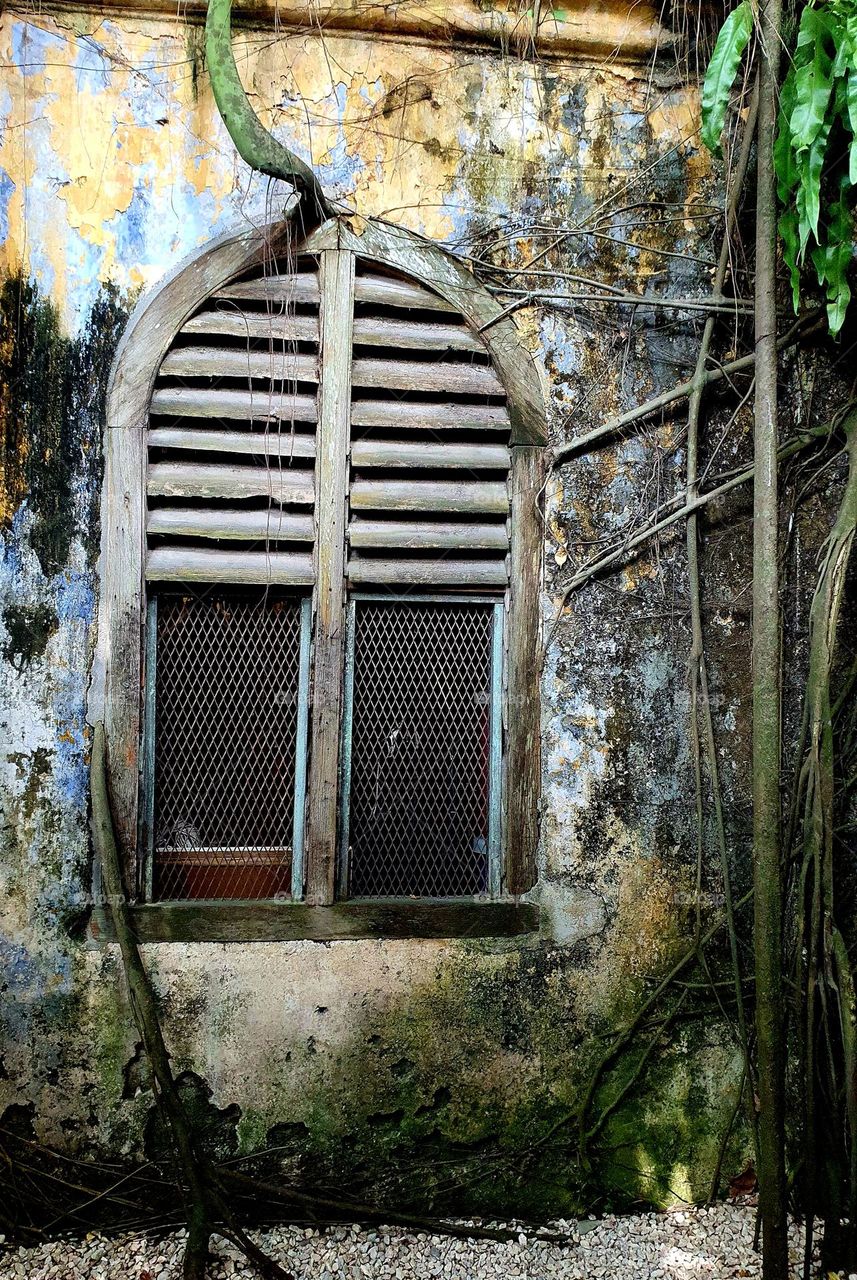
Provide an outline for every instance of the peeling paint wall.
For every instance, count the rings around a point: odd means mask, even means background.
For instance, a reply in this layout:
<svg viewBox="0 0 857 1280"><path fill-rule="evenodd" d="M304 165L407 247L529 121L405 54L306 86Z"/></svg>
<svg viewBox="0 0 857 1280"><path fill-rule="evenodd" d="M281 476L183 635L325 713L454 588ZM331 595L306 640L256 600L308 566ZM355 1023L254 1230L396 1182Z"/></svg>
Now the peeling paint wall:
<svg viewBox="0 0 857 1280"><path fill-rule="evenodd" d="M539 896L545 937L517 942L381 942L151 946L148 951L178 1067L204 1082L237 1147L286 1146L296 1169L348 1170L355 1183L395 1185L405 1199L430 1191L438 1203L552 1209L703 1193L741 1073L730 1032L711 1017L675 1029L655 1057L646 1082L609 1121L594 1169L576 1167L566 1143L546 1137L573 1110L604 1041L685 945L694 921L696 854L688 738L686 591L675 541L563 603L564 588L581 547L622 527L636 504L681 482L682 449L666 426L566 466L548 485L544 619L551 637L544 676L544 781ZM81 1154L112 1146L131 1158L153 1139L149 1093L113 950L88 950L84 931L90 883L84 706L93 641L103 396L112 351L135 296L216 234L277 216L286 193L239 162L213 107L198 28L174 18L6 15L0 19L0 250L6 283L0 296L2 767L0 1106L31 1103L38 1135ZM568 239L566 270L626 287L690 295L707 288L709 167L695 141L697 93L668 65L654 76L615 57L602 64L539 62L441 43L269 29L236 35L236 61L263 120L316 168L330 195L455 246L501 219L576 225L656 190L663 217L623 244L606 212L601 238ZM626 321L529 307L517 318L551 385L551 431L558 441L684 376L694 358L693 325L653 310ZM714 671L729 787L746 748L746 689L717 673L747 664L741 601L745 530L738 526L717 544L723 662ZM451 1189L432 1168L437 1156L461 1169ZM509 260L532 250L510 238ZM719 891L705 876L706 903Z"/></svg>

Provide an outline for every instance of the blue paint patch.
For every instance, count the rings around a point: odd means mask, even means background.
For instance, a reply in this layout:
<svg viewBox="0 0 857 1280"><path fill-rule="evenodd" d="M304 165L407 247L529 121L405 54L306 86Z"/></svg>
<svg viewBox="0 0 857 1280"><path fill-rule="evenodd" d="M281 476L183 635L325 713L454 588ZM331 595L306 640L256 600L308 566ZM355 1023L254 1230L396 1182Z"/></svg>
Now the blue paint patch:
<svg viewBox="0 0 857 1280"><path fill-rule="evenodd" d="M91 37L83 36L78 39L74 64L76 91L94 93L99 90L108 88L110 83L110 64L101 46Z"/></svg>
<svg viewBox="0 0 857 1280"><path fill-rule="evenodd" d="M94 608L94 594L90 576L72 571L68 571L58 577L56 593L56 610L60 623L69 623L80 622L88 625L92 620Z"/></svg>
<svg viewBox="0 0 857 1280"><path fill-rule="evenodd" d="M62 799L82 816L86 815L88 796L88 769L86 763L85 700L84 693L79 680L75 679L68 686L59 689L53 700L53 720L55 725L54 744L55 760L54 783Z"/></svg>
<svg viewBox="0 0 857 1280"><path fill-rule="evenodd" d="M43 74L49 60L65 47L66 39L54 33L33 25L25 21L15 21L12 28L12 62L25 77Z"/></svg>
<svg viewBox="0 0 857 1280"><path fill-rule="evenodd" d="M359 155L349 154L345 139L343 135L329 152L331 159L319 167L321 181L323 185L341 196L354 189L356 176L365 169L365 163Z"/></svg>
<svg viewBox="0 0 857 1280"><path fill-rule="evenodd" d="M43 974L25 946L8 938L0 936L0 954L2 971L10 1000L3 1003L8 1006L44 998L46 992Z"/></svg>
<svg viewBox="0 0 857 1280"><path fill-rule="evenodd" d="M8 210L9 202L13 193L16 189L16 185L4 169L0 168L0 241L7 241L9 233L9 223Z"/></svg>
<svg viewBox="0 0 857 1280"><path fill-rule="evenodd" d="M148 261L146 228L147 216L150 210L150 190L149 185L138 180L135 184L131 201L127 209L119 220L116 236L116 256L119 261L136 265L140 265Z"/></svg>
<svg viewBox="0 0 857 1280"><path fill-rule="evenodd" d="M578 348L570 339L560 318L554 314L546 313L542 318L539 329L539 354L546 364L551 364L556 372L567 374L579 373L579 355Z"/></svg>

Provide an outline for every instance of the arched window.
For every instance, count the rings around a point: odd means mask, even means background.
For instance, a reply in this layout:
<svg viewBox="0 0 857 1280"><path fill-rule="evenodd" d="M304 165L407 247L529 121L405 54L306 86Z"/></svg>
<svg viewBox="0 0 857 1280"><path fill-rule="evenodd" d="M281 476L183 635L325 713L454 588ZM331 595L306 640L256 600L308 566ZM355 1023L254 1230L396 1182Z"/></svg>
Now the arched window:
<svg viewBox="0 0 857 1280"><path fill-rule="evenodd" d="M212 245L137 307L117 357L109 393L96 714L105 720L119 827L140 901L272 899L328 904L337 899L503 899L532 885L537 832L540 492L544 409L538 377L512 323L457 259L409 232L351 219L332 221L298 244L288 223Z"/></svg>

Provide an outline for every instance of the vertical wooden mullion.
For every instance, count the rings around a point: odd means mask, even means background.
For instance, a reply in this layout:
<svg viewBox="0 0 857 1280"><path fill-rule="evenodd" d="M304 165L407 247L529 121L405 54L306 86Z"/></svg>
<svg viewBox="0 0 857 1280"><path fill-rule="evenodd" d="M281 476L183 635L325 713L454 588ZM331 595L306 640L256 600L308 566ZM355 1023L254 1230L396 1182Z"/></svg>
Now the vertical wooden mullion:
<svg viewBox="0 0 857 1280"><path fill-rule="evenodd" d="M340 825L339 854L337 872L337 890L339 897L346 898L348 891L349 867L350 805L353 715L354 677L356 622L356 601L350 600L347 606L346 641L342 736L342 754L340 774Z"/></svg>
<svg viewBox="0 0 857 1280"><path fill-rule="evenodd" d="M295 776L292 855L291 898L296 901L302 899L304 892L305 860L304 855L305 833L310 677L310 664L312 621L312 600L308 597L301 601L301 617L298 692L298 710L295 755Z"/></svg>
<svg viewBox="0 0 857 1280"><path fill-rule="evenodd" d="M307 902L318 904L332 903L335 894L340 735L345 627L345 533L350 420L354 255L348 251L330 250L321 255L321 370L316 471L315 601L316 615L313 684L311 753L308 778L309 799L306 830Z"/></svg>
<svg viewBox="0 0 857 1280"><path fill-rule="evenodd" d="M488 889L491 897L500 895L502 884L502 805L503 748L502 715L504 631L504 603L500 600L493 606L492 621L490 709L489 730L489 802L488 841Z"/></svg>
<svg viewBox="0 0 857 1280"><path fill-rule="evenodd" d="M505 837L506 888L514 896L529 890L535 882L538 835L538 811L541 783L541 753L540 683L542 659L541 610L541 567L544 536L538 501L544 478L544 451L541 446L520 445L512 448L510 591L507 655L506 706L508 741L506 764Z"/></svg>
<svg viewBox="0 0 857 1280"><path fill-rule="evenodd" d="M143 739L141 758L141 799L139 823L139 835L140 889L144 901L151 902L153 896L154 858L155 853L154 830L155 790L156 698L157 646L157 596L153 594L148 598L146 614L144 673Z"/></svg>

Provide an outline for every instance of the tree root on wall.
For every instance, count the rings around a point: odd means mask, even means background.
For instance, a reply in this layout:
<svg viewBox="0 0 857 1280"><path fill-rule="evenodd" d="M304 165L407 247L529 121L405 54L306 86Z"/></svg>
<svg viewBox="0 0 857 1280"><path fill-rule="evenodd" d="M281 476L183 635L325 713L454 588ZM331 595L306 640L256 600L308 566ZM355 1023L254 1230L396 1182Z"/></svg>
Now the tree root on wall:
<svg viewBox="0 0 857 1280"><path fill-rule="evenodd" d="M109 793L107 753L103 724L97 724L94 731L91 770L92 819L95 849L101 868L104 894L111 912L135 1023L152 1069L154 1094L175 1154L176 1176L183 1197L188 1230L183 1275L185 1280L204 1280L210 1238L215 1231L236 1245L266 1280L294 1280L288 1273L254 1243L237 1220L231 1205L237 1197L286 1206L294 1220L319 1222L354 1221L375 1222L458 1237L506 1241L517 1239L517 1228L472 1226L353 1201L308 1193L255 1178L211 1161L199 1144L177 1088L158 1015L154 992L143 962L131 922L113 822Z"/></svg>

